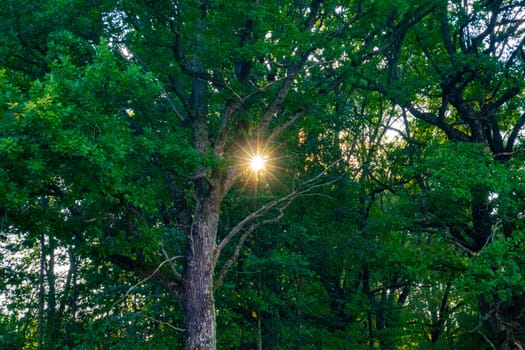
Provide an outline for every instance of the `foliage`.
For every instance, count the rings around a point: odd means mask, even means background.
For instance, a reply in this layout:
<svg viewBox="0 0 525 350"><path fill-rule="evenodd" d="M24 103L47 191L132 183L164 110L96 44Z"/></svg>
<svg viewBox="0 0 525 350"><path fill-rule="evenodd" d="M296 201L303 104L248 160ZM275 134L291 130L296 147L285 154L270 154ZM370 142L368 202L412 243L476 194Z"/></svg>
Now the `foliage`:
<svg viewBox="0 0 525 350"><path fill-rule="evenodd" d="M223 349L426 349L509 348L525 344L523 258L525 195L522 146L523 112L523 4L519 1L328 1L45 1L6 1L0 5L0 262L0 347L27 349L154 349L191 348L195 330L217 319L217 347ZM256 174L246 169L249 156L262 151L268 160L266 168ZM192 328L200 307L213 316Z"/></svg>

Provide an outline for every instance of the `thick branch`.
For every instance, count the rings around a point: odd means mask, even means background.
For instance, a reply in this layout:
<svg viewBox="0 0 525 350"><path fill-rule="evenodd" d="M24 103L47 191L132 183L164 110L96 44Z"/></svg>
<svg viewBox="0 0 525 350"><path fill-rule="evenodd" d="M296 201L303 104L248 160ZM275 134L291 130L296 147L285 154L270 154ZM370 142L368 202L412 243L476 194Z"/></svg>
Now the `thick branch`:
<svg viewBox="0 0 525 350"><path fill-rule="evenodd" d="M224 154L224 150L228 133L230 129L231 125L230 125L233 115L239 110L242 105L243 101L242 100L238 101L228 101L227 103L226 110L224 111L215 142L214 148L214 152L217 157L221 158Z"/></svg>
<svg viewBox="0 0 525 350"><path fill-rule="evenodd" d="M285 131L296 122L299 118L303 117L307 113L308 109L304 109L297 112L291 116L285 121L281 124L273 129L268 137L266 142L269 143L273 140L277 138Z"/></svg>
<svg viewBox="0 0 525 350"><path fill-rule="evenodd" d="M297 73L297 68L293 65L289 70L288 74L279 90L276 95L270 106L266 110L263 115L259 123L257 130L257 135L264 135L267 131L271 121L274 116L280 108L288 95L293 84L293 82Z"/></svg>
<svg viewBox="0 0 525 350"><path fill-rule="evenodd" d="M439 118L433 113L423 112L419 111L414 105L406 103L403 107L405 108L415 117L438 127L447 135L449 139L453 140L464 141L469 141L470 139L468 135L454 128L450 125L446 123L443 119Z"/></svg>
<svg viewBox="0 0 525 350"><path fill-rule="evenodd" d="M454 46L452 42L449 24L448 21L448 11L445 4L442 17L441 24L441 32L445 48L450 56L451 56L455 55L456 51Z"/></svg>
<svg viewBox="0 0 525 350"><path fill-rule="evenodd" d="M519 134L520 130L522 129L525 124L525 113L523 113L520 117L518 121L514 126L510 135L509 136L505 150L505 152L512 152L514 145L516 139Z"/></svg>
<svg viewBox="0 0 525 350"><path fill-rule="evenodd" d="M504 93L498 100L493 103L489 105L489 108L494 109L494 110L500 107L508 101L520 93L521 89L519 86L514 86Z"/></svg>
<svg viewBox="0 0 525 350"><path fill-rule="evenodd" d="M484 39L492 33L494 33L497 22L498 13L499 7L502 1L498 0L492 2L490 11L491 13L489 22L485 30L477 36L471 40L471 44L470 51L475 52L478 47L483 41Z"/></svg>

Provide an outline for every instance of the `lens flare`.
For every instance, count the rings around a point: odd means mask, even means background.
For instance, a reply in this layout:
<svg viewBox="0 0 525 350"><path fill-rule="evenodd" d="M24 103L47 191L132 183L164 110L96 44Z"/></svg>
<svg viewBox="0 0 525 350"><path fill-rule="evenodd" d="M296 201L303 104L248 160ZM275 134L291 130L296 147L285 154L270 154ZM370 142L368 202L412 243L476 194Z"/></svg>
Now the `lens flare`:
<svg viewBox="0 0 525 350"><path fill-rule="evenodd" d="M257 172L260 171L264 170L267 160L266 158L260 155L256 155L252 157L250 161L250 167L252 170Z"/></svg>

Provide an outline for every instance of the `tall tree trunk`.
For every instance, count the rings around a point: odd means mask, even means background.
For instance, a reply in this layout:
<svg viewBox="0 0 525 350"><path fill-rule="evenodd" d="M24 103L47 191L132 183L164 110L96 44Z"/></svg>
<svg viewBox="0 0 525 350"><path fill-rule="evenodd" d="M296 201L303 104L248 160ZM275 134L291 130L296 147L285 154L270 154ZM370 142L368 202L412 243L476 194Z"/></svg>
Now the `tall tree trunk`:
<svg viewBox="0 0 525 350"><path fill-rule="evenodd" d="M37 323L37 349L39 350L43 349L44 343L44 335L45 327L44 323L45 321L44 317L45 307L45 275L46 267L45 244L45 237L44 233L40 233L40 255L39 278L38 308Z"/></svg>
<svg viewBox="0 0 525 350"><path fill-rule="evenodd" d="M216 333L215 312L213 292L213 278L215 265L214 258L220 201L219 197L211 193L198 201L191 232L188 241L185 270L183 276L183 307L186 329L186 349L191 350L216 350ZM197 195L204 189L196 190ZM201 178L201 182L206 180Z"/></svg>
<svg viewBox="0 0 525 350"><path fill-rule="evenodd" d="M55 343L58 336L59 326L57 322L56 303L56 292L55 283L56 279L55 272L55 249L56 243L54 238L50 235L48 236L49 244L49 259L47 265L47 282L48 286L47 305L47 313L46 311L47 318L46 343L51 344Z"/></svg>
<svg viewBox="0 0 525 350"><path fill-rule="evenodd" d="M78 308L77 303L79 291L78 288L78 271L79 259L77 255L71 249L69 253L70 261L70 269L72 273L71 293L70 302L71 326L75 325L76 319L77 310Z"/></svg>
<svg viewBox="0 0 525 350"><path fill-rule="evenodd" d="M222 199L217 181L212 185L209 178L209 170L203 165L197 172L194 179L196 205L191 230L187 235L186 261L182 278L182 300L186 331L186 349L191 350L216 350L216 329L213 284L215 264L214 258L220 205ZM189 99L191 107L189 111L194 137L194 146L202 157L210 153L211 147L208 128L208 107L209 99L208 82L196 76L193 81L192 91ZM197 24L198 30L194 33L195 47L192 58L192 71L197 75L204 75L206 70L202 60L204 44L203 35L206 30L206 21L208 0L200 0L200 6L201 16Z"/></svg>

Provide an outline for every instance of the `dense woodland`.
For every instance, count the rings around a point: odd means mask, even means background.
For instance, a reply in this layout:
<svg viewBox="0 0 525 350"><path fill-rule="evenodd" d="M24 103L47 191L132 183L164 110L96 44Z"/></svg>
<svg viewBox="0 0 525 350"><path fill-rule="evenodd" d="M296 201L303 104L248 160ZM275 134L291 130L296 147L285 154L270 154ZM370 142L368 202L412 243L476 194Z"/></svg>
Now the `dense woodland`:
<svg viewBox="0 0 525 350"><path fill-rule="evenodd" d="M525 1L519 0L285 0L1 0L0 9L0 349L398 349L440 349L519 350L525 347ZM257 155L263 158L263 168L250 169L250 159Z"/></svg>

